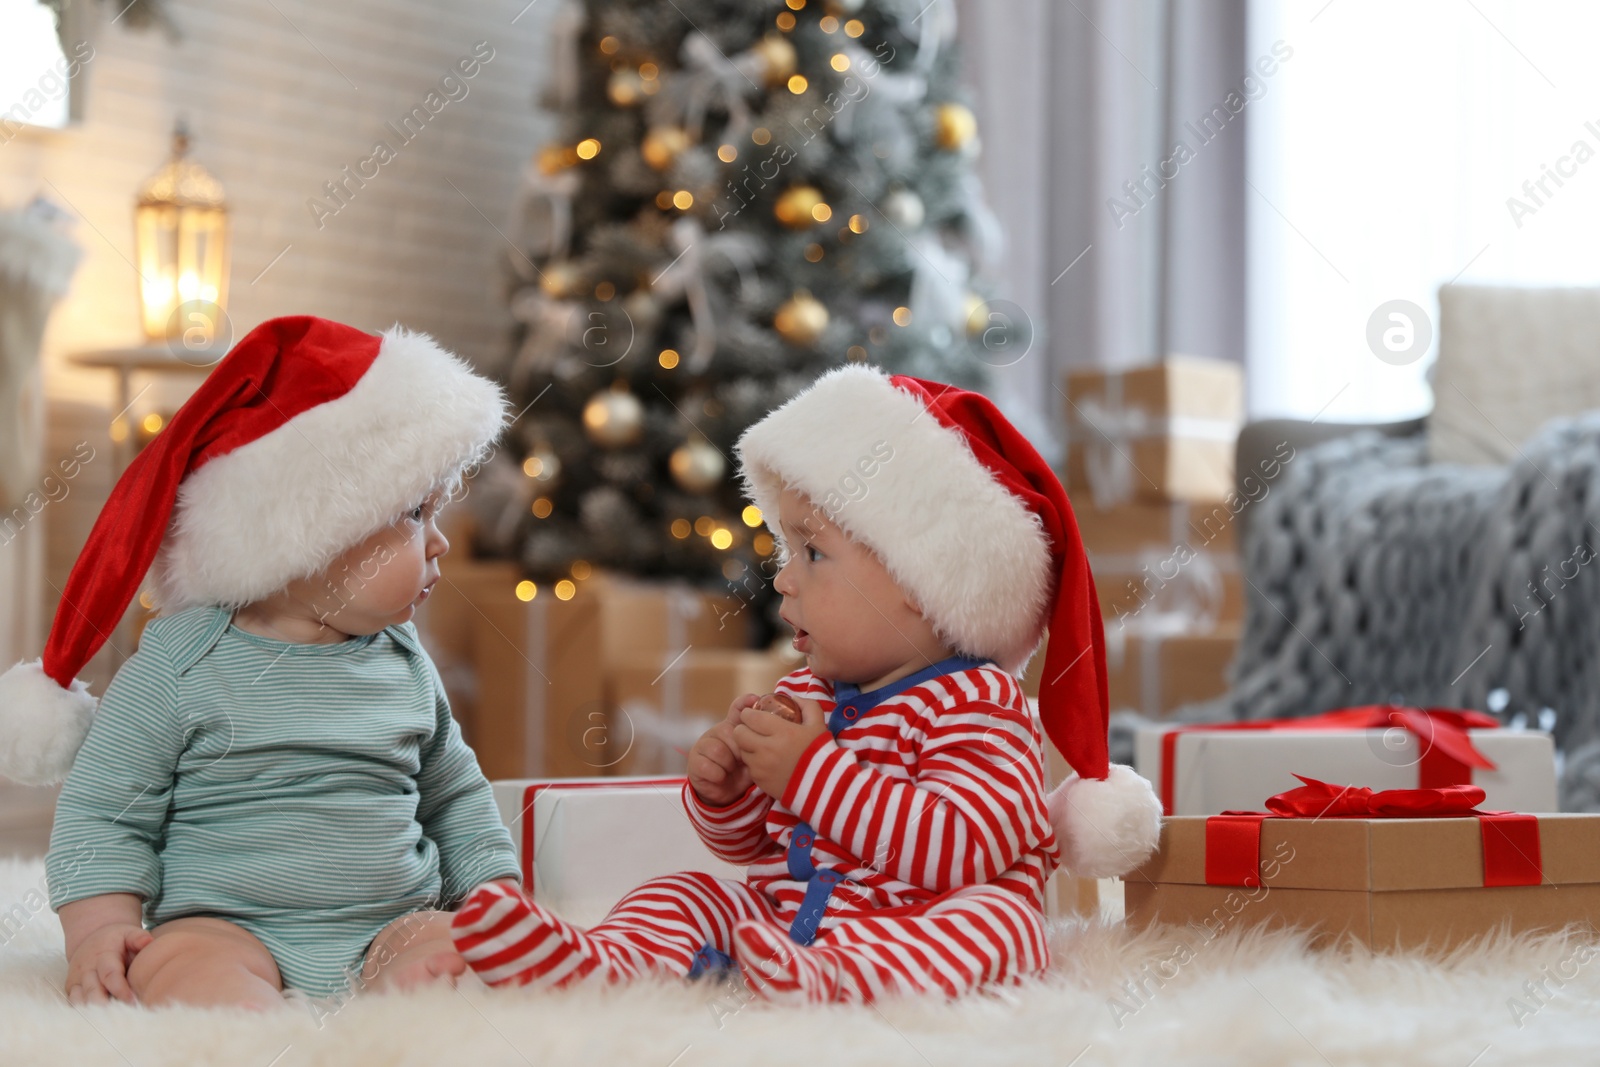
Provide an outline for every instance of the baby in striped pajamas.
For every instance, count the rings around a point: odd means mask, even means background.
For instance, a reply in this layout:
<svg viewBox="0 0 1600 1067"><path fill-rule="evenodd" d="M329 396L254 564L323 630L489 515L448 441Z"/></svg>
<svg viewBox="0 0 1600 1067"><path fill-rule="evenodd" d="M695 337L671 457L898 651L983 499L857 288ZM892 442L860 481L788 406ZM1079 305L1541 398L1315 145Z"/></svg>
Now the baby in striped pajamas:
<svg viewBox="0 0 1600 1067"><path fill-rule="evenodd" d="M1 703L55 723L49 737L29 738L13 720L0 721L1 770L42 780L66 770L47 859L50 896L64 928L70 1001L268 1007L291 990L336 1005L353 992L455 980L467 967L452 945L447 908L486 882L516 886L515 854L485 781L450 712L439 678L410 620L439 578L438 560L449 547L434 518L466 466L478 461L504 425L505 405L500 390L427 338L396 329L380 337L317 318L270 320L242 339L120 478L70 577L41 662L18 665L0 679ZM151 564L160 616L150 621L96 708L74 675L112 631Z"/></svg>
<svg viewBox="0 0 1600 1067"><path fill-rule="evenodd" d="M1046 881L1062 860L1088 876L1128 870L1148 854L1160 821L1154 795L1129 769L1107 766L1104 652L1092 582L1065 494L1046 464L985 399L958 389L850 365L833 372L748 431L738 445L745 484L783 549L773 585L806 664L777 687L802 709L798 724L759 708L756 694L741 696L690 751L682 799L689 818L712 855L748 869L742 882L691 871L654 879L626 894L598 926L581 930L505 884L474 892L453 918L457 947L488 983L563 986L573 982L738 970L755 994L786 1002L864 1001L900 993L956 994L1039 975L1050 962L1042 907ZM1048 625L1052 634L1039 715L1031 709L1015 676ZM1047 797L1042 725L1081 775Z"/></svg>

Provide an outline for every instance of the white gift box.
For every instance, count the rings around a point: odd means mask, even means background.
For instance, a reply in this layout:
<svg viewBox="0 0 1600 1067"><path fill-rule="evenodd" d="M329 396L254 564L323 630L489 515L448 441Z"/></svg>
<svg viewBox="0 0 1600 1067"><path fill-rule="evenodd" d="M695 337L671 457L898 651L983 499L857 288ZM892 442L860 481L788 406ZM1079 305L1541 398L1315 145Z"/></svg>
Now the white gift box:
<svg viewBox="0 0 1600 1067"><path fill-rule="evenodd" d="M1268 798L1301 785L1296 774L1335 784L1365 787L1375 790L1417 788L1422 749L1416 736L1399 728L1382 730L1178 730L1173 748L1174 762L1169 814L1178 815L1211 815L1230 810L1260 811ZM1466 731L1477 749L1496 766L1494 770L1468 768L1472 783L1486 790L1481 809L1545 813L1558 811L1553 739L1546 732L1530 730L1474 729ZM1174 726L1139 727L1135 741L1135 767L1162 795L1164 738Z"/></svg>
<svg viewBox="0 0 1600 1067"><path fill-rule="evenodd" d="M579 925L598 923L623 895L651 878L682 871L698 871L742 881L744 870L719 860L702 844L684 809L681 794L684 777L578 778L501 780L492 783L496 804L517 848L524 887L537 901Z"/></svg>

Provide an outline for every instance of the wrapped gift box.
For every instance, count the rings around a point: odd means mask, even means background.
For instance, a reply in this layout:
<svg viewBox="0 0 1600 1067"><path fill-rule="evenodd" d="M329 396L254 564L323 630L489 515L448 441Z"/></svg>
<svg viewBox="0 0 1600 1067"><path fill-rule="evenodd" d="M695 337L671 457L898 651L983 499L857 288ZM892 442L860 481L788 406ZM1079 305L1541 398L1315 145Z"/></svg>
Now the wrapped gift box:
<svg viewBox="0 0 1600 1067"><path fill-rule="evenodd" d="M524 575L514 562L455 559L444 557L441 580L418 619L427 647L441 649L440 666L452 707L488 778L585 776L604 773L613 759L605 687L606 671L617 662L644 656L670 657L687 648L744 647L748 621L737 598L713 597L683 586L635 581L601 572L578 584L571 599L561 600L545 585L527 602L516 594Z"/></svg>
<svg viewBox="0 0 1600 1067"><path fill-rule="evenodd" d="M1243 418L1243 369L1235 363L1176 355L1154 365L1122 371L1086 370L1068 373L1066 418L1069 440L1066 486L1070 494L1088 494L1100 508L1134 499L1162 501L1224 502L1234 490L1234 449Z"/></svg>
<svg viewBox="0 0 1600 1067"><path fill-rule="evenodd" d="M539 901L580 926L599 922L624 894L653 877L691 869L742 882L745 869L720 861L703 846L683 810L681 796L683 777L530 779L492 782L496 804L517 848L524 886ZM1080 879L1058 870L1047 887L1046 910L1049 917L1090 917L1116 911L1108 891L1121 889L1117 880Z"/></svg>
<svg viewBox="0 0 1600 1067"><path fill-rule="evenodd" d="M536 900L582 926L599 922L624 894L651 878L680 871L700 871L742 881L744 870L717 859L700 841L682 806L683 777L532 779L492 782L496 805L517 846L524 886Z"/></svg>
<svg viewBox="0 0 1600 1067"><path fill-rule="evenodd" d="M1135 740L1135 769L1155 785L1172 815L1203 816L1230 810L1255 810L1265 798L1296 786L1295 774L1375 789L1416 788L1423 751L1416 735L1397 728L1365 730L1310 729L1210 730L1151 726L1138 729ZM1496 769L1463 768L1471 783L1486 790L1485 808L1540 813L1558 810L1553 741L1549 734L1533 730L1472 729L1467 736ZM1174 760L1170 778L1164 761L1169 738Z"/></svg>
<svg viewBox="0 0 1600 1067"><path fill-rule="evenodd" d="M1162 718L1185 705L1217 697L1228 691L1227 670L1239 638L1239 626L1226 623L1206 632L1162 632L1160 628L1119 627L1109 622L1106 630L1108 679L1112 709L1130 709L1152 718Z"/></svg>
<svg viewBox="0 0 1600 1067"><path fill-rule="evenodd" d="M683 774L687 751L706 730L727 715L728 707L740 694L771 692L782 677L804 664L800 655L754 650L693 648L669 657L636 658L608 670L607 685L610 725L608 741L612 748L609 771L624 775Z"/></svg>
<svg viewBox="0 0 1600 1067"><path fill-rule="evenodd" d="M1227 671L1239 638L1239 624L1225 622L1205 632L1163 631L1157 628L1119 628L1113 619L1106 620L1108 686L1112 710L1132 710L1152 718L1163 718L1181 706L1218 697L1228 691ZM1025 694L1037 697L1044 656L1035 655L1021 681Z"/></svg>
<svg viewBox="0 0 1600 1067"><path fill-rule="evenodd" d="M1169 548L1128 553L1090 553L1089 558L1102 615L1107 624L1137 625L1142 616L1180 617L1192 631L1209 631L1221 624L1239 624L1243 618L1245 599L1237 558L1230 553L1187 553Z"/></svg>
<svg viewBox="0 0 1600 1067"><path fill-rule="evenodd" d="M1178 545L1186 545L1194 551L1230 555L1237 554L1234 513L1228 505L1133 501L1103 508L1095 505L1092 496L1079 495L1072 501L1081 539L1090 557L1155 552L1170 556Z"/></svg>
<svg viewBox="0 0 1600 1067"><path fill-rule="evenodd" d="M1372 948L1445 949L1506 926L1515 932L1585 925L1592 937L1600 915L1600 815L1538 815L1532 841L1512 832L1499 837L1476 818L1269 818L1259 823L1259 839L1229 837L1244 832L1238 820L1183 816L1164 820L1159 851L1124 883L1128 921L1134 928L1159 923L1200 926L1211 936L1239 926L1294 926L1312 931L1316 944L1347 936ZM1255 878L1242 877L1227 855L1242 847L1248 850Z"/></svg>

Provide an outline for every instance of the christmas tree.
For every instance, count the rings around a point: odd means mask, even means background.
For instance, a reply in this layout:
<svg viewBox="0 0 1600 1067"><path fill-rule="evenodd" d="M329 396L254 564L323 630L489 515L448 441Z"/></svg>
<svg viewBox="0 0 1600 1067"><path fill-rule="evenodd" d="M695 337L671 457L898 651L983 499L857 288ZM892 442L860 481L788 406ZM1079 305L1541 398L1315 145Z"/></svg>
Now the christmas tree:
<svg viewBox="0 0 1600 1067"><path fill-rule="evenodd" d="M534 155L524 181L509 306L520 326L503 376L519 415L500 454L477 479L481 551L518 558L535 582L585 577L593 565L728 585L759 609L768 599L774 544L733 479L733 444L745 428L831 367L849 360L968 387L980 386L995 346L995 322L985 309L984 273L999 240L976 180L977 124L958 84L953 5L943 0L591 0L567 5L555 18L555 63L545 103L562 117L562 137Z"/></svg>

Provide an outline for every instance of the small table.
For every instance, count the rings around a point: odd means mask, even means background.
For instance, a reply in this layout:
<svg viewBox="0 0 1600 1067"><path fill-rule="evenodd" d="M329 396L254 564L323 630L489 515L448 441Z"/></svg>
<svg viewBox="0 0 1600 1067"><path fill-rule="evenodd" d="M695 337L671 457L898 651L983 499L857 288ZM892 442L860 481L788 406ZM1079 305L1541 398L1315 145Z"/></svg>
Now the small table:
<svg viewBox="0 0 1600 1067"><path fill-rule="evenodd" d="M76 366L114 371L117 375L117 413L112 417L110 429L116 473L120 475L132 457L131 432L123 419L138 396L130 394L134 373L157 374L190 374L204 377L227 352L225 347L185 351L180 358L168 344L152 343L141 346L94 350L68 355L68 361Z"/></svg>

